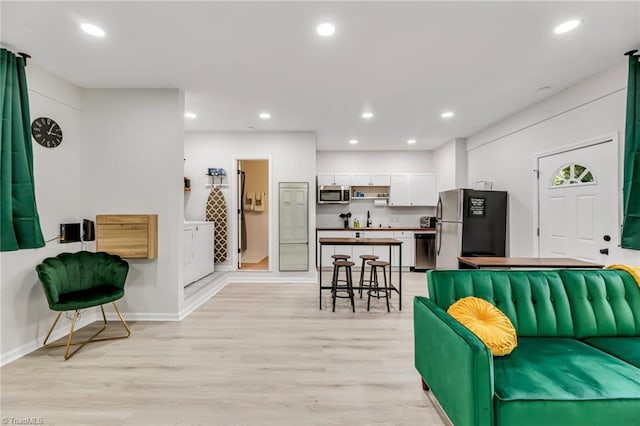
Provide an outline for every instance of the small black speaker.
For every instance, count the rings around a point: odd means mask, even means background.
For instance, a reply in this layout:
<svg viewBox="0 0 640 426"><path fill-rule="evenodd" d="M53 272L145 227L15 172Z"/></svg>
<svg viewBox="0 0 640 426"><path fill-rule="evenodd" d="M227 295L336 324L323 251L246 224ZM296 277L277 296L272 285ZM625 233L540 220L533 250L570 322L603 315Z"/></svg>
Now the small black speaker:
<svg viewBox="0 0 640 426"><path fill-rule="evenodd" d="M94 241L95 239L95 225L93 221L84 218L83 223L83 241Z"/></svg>
<svg viewBox="0 0 640 426"><path fill-rule="evenodd" d="M81 241L80 238L80 223L69 223L65 224L60 224L60 243L66 243L77 242Z"/></svg>

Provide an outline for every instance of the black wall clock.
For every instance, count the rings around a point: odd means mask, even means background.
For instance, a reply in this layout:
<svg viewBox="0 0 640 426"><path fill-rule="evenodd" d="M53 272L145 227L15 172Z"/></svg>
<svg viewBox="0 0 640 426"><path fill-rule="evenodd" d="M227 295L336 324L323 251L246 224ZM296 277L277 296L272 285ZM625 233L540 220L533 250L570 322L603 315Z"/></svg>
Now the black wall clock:
<svg viewBox="0 0 640 426"><path fill-rule="evenodd" d="M61 128L55 121L50 118L44 117L40 117L33 120L31 127L32 136L36 141L39 144L44 147L50 148L54 148L61 144L63 138L63 134Z"/></svg>

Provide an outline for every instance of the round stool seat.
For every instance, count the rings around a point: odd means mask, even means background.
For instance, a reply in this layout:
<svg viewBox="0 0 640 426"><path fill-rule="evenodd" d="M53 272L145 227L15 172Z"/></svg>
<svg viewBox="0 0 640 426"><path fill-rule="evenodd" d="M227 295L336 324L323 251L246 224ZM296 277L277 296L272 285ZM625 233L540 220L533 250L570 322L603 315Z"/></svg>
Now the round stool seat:
<svg viewBox="0 0 640 426"><path fill-rule="evenodd" d="M334 259L348 259L352 256L345 254L335 254L330 256Z"/></svg>
<svg viewBox="0 0 640 426"><path fill-rule="evenodd" d="M350 261L342 260L336 260L335 262L334 260L334 265L339 267L346 266L344 267L348 266L350 267L355 265L355 263Z"/></svg>
<svg viewBox="0 0 640 426"><path fill-rule="evenodd" d="M389 266L389 262L385 261L382 261L372 260L367 262L368 265L378 267L382 267Z"/></svg>
<svg viewBox="0 0 640 426"><path fill-rule="evenodd" d="M376 255L372 255L364 254L359 256L361 257L359 258L366 260L375 260L379 258L380 257Z"/></svg>

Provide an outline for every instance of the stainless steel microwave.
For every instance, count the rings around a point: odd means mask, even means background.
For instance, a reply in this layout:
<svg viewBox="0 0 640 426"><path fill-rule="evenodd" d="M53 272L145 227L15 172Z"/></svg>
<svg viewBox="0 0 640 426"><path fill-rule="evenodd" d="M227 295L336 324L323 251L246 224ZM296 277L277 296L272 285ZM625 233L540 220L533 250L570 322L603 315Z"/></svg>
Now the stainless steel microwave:
<svg viewBox="0 0 640 426"><path fill-rule="evenodd" d="M317 203L320 204L346 204L350 203L351 197L351 190L350 186L330 185L322 185L318 186Z"/></svg>

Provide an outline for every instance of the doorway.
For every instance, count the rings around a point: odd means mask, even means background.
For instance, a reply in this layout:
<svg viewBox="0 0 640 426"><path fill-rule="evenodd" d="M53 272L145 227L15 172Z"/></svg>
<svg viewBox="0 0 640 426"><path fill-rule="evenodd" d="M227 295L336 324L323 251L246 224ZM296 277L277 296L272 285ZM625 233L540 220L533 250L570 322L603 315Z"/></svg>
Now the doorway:
<svg viewBox="0 0 640 426"><path fill-rule="evenodd" d="M539 257L569 257L603 264L612 263L608 258L610 248L615 247L618 241L619 192L618 177L618 149L616 139L612 137L538 157Z"/></svg>
<svg viewBox="0 0 640 426"><path fill-rule="evenodd" d="M238 213L238 269L250 271L269 271L269 232L270 214L268 201L269 197L269 160L263 159L244 159L237 161L238 179L237 205L239 206Z"/></svg>

